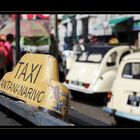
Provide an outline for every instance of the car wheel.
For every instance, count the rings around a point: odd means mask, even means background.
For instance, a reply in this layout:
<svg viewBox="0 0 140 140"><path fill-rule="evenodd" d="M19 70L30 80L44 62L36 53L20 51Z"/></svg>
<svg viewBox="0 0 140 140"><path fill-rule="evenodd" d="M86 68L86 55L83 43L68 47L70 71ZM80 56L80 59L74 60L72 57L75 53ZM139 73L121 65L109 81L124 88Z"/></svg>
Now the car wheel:
<svg viewBox="0 0 140 140"><path fill-rule="evenodd" d="M116 122L116 126L122 126L123 124L123 127L126 123L126 120L123 118L116 116L114 116L115 122Z"/></svg>

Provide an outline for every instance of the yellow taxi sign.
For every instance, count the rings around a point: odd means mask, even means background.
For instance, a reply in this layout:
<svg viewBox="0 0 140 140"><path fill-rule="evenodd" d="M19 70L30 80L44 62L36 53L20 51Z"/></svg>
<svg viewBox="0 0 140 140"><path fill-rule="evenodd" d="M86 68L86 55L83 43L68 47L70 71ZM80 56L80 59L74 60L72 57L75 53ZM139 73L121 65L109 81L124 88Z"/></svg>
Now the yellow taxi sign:
<svg viewBox="0 0 140 140"><path fill-rule="evenodd" d="M6 73L0 82L0 90L4 92L4 93L8 95L16 98L22 100L28 104L39 107L42 107L55 112L62 116L63 119L67 115L69 95L69 91L63 84L59 83L59 79L58 66L57 60L52 56L50 55L36 54L32 54L28 53L23 56L18 63L12 72Z"/></svg>

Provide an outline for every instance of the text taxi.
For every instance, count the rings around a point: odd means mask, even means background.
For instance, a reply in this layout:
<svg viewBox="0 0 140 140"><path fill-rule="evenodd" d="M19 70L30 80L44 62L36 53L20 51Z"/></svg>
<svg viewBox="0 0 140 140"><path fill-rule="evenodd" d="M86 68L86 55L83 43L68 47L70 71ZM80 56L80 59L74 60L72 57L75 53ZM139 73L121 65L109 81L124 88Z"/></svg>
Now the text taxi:
<svg viewBox="0 0 140 140"><path fill-rule="evenodd" d="M82 54L72 66L66 78L65 85L71 90L81 92L88 94L99 93L104 93L109 91L112 86L112 84L116 75L117 70L121 60L124 56L131 53L131 48L130 50L129 46L119 46L115 47L109 46L93 46L95 47L91 47L86 51L82 53Z"/></svg>
<svg viewBox="0 0 140 140"><path fill-rule="evenodd" d="M103 110L109 113L114 115L114 116L118 122L122 119L120 118L126 118L131 120L138 121L140 122L140 52L136 52L125 57L122 61L119 68L116 78L112 87L112 89L108 94L108 103L106 108L105 106Z"/></svg>
<svg viewBox="0 0 140 140"><path fill-rule="evenodd" d="M23 101L27 104L36 107L38 110L38 108L42 109L51 114L53 114L64 120L66 120L68 116L69 93L69 90L62 84L59 81L58 64L56 58L50 55L36 54L26 53L20 60L16 66L13 71L6 73L0 82L0 89L3 93Z"/></svg>

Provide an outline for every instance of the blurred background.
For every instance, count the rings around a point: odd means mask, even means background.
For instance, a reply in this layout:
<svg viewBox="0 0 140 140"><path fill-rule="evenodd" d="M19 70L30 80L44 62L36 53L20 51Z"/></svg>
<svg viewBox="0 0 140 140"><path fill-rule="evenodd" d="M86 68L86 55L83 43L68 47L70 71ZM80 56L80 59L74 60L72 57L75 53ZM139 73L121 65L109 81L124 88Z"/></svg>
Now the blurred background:
<svg viewBox="0 0 140 140"><path fill-rule="evenodd" d="M73 64L82 53L88 48L95 45L98 46L105 46L112 45L110 46L123 45L133 46L136 48L140 48L140 14L41 14L34 14L0 14L0 69L0 73L1 79L5 73L12 70L23 55L27 53L31 53L50 54L54 56L58 60L59 68L59 74L60 82L66 82L66 77ZM109 115L102 111L102 104L95 103L91 97L87 97L83 96L80 100L71 100L71 107L76 109L78 111L103 121L109 124L114 124L115 120L109 116Z"/></svg>

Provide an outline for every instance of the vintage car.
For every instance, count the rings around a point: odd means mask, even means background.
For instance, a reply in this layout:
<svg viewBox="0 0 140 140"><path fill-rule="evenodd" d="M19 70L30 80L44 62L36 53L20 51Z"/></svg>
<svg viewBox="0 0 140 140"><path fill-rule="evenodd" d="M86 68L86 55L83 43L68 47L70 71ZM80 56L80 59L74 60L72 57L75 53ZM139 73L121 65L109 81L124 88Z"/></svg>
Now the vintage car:
<svg viewBox="0 0 140 140"><path fill-rule="evenodd" d="M107 106L103 108L104 111L109 113L113 115L119 125L122 120L135 120L132 122L136 122L139 121L140 123L140 85L140 52L136 52L134 53L129 55L125 57L124 58L121 63L113 85L111 90L108 94L108 101Z"/></svg>
<svg viewBox="0 0 140 140"><path fill-rule="evenodd" d="M131 53L133 51L128 47L130 46L119 46L115 47L106 45L104 46L98 46L90 47L83 52L73 64L71 68L66 77L65 84L70 90L81 92L87 94L100 93L104 93L109 91L112 86L112 84L116 75L118 68L119 65L121 61L124 56Z"/></svg>

